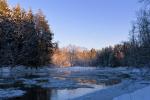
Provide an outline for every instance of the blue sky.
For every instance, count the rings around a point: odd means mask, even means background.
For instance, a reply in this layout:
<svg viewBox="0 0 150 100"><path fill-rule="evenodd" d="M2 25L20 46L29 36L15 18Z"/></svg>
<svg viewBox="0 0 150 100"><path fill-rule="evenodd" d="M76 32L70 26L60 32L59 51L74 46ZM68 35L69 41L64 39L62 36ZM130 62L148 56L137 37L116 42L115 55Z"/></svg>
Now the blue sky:
<svg viewBox="0 0 150 100"><path fill-rule="evenodd" d="M138 3L138 0L8 0L9 4L13 6L19 3L23 8L28 9L29 7L36 11L39 9L42 9L49 23L54 34L54 41L59 41L59 46L61 47L66 46L70 44L77 45L82 47L91 48L97 48L97 49L122 42L123 41L128 40L128 37L129 31L131 27L131 22L135 19L136 13L138 10L141 4Z"/></svg>

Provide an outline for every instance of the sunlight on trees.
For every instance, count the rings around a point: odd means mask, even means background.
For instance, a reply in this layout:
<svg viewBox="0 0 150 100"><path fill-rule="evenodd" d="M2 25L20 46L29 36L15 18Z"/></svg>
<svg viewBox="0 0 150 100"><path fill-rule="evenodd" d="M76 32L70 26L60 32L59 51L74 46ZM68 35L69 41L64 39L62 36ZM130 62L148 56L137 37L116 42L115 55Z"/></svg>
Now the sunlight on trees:
<svg viewBox="0 0 150 100"><path fill-rule="evenodd" d="M47 65L51 63L51 58L53 51L53 45L52 40L53 34L50 29L47 21L41 10L35 14L33 14L32 10L26 11L19 6L21 5L17 5L14 7L10 8L6 0L0 0L0 64L3 65L10 65L14 66L17 65L36 66L36 67L39 66Z"/></svg>

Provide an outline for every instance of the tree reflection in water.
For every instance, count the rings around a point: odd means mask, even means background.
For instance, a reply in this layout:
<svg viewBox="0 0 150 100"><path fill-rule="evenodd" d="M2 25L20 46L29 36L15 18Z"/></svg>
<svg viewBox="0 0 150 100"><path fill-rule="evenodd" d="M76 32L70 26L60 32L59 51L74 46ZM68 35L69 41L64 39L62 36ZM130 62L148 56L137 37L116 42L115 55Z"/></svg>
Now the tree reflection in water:
<svg viewBox="0 0 150 100"><path fill-rule="evenodd" d="M17 97L9 99L10 100L51 100L51 89L45 89L37 87L35 87L33 88L28 89L25 91L27 91L25 95L21 97Z"/></svg>

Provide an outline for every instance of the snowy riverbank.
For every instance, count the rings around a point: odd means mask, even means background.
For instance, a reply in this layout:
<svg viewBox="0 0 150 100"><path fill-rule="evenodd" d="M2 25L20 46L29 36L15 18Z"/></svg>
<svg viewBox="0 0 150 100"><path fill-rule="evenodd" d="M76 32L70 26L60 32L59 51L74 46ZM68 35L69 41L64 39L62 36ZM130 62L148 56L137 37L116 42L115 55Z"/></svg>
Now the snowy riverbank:
<svg viewBox="0 0 150 100"><path fill-rule="evenodd" d="M136 68L121 68L121 67L119 68L109 69L108 67L108 69L112 71L112 72L116 70L116 71L120 71L129 75L131 75L131 78L127 79L128 80L123 81L119 84L112 86L105 88L107 89L102 89L92 93L87 94L77 98L73 99L74 100L149 100L150 98L150 94L149 96L150 90L150 79L149 81L150 77L148 76L150 76L148 72L149 69L145 68L140 69Z"/></svg>
<svg viewBox="0 0 150 100"><path fill-rule="evenodd" d="M105 67L107 68L85 67L81 67L57 68L51 68L45 67L37 69L38 70L34 69L26 68L22 66L19 66L12 69L9 67L0 68L0 99L3 98L14 98L10 100L15 100L15 96L16 97L20 97L21 99L20 100L24 98L28 98L28 99L32 98L30 94L32 90L32 92L34 92L32 96L44 95L39 97L42 100L46 98L48 98L52 100L86 100L99 100L99 98L101 98L100 100L112 100L117 97L128 93L131 93L139 89L141 89L149 85L149 81L150 77L149 73L145 73L149 70L147 69L142 69L123 67L115 68L111 68ZM147 77L144 76L146 75Z"/></svg>
<svg viewBox="0 0 150 100"><path fill-rule="evenodd" d="M128 93L117 97L112 100L150 100L150 85L146 87L138 90L131 93Z"/></svg>
<svg viewBox="0 0 150 100"><path fill-rule="evenodd" d="M114 98L127 93L130 93L139 89L143 88L147 86L147 84L142 84L142 81L127 81L129 80L125 81L117 85L109 87L105 89L100 90L89 94L84 95L80 97L73 99L74 100L114 100L112 99L117 100L145 100L143 99L119 99L123 97L121 97L114 99Z"/></svg>

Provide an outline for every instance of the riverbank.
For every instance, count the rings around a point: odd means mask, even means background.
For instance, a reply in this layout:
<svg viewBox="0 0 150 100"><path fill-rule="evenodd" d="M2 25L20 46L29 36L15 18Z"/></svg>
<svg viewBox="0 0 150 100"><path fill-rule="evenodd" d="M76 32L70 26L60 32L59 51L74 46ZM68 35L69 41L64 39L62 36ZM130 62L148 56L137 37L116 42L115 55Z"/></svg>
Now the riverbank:
<svg viewBox="0 0 150 100"><path fill-rule="evenodd" d="M148 73L149 68L141 68L143 69L135 68L116 68L112 70L119 70L124 73L130 75L131 77L126 80L125 80L118 84L113 86L107 87L106 89L102 89L92 93L87 94L77 98L73 99L74 100L150 100L147 98L150 98L148 93L150 92L150 82L149 71ZM146 94L144 93L147 92Z"/></svg>
<svg viewBox="0 0 150 100"><path fill-rule="evenodd" d="M101 99L102 100L113 100L113 98L117 97L124 94L133 92L136 90L146 87L148 84L150 77L149 73L147 73L148 69L144 68L140 69L136 68L123 67L115 68L104 67L106 68L90 67L80 67L80 66L64 68L53 68L45 67L38 69L30 69L23 66L19 66L12 69L9 67L4 67L0 69L0 99L2 98L10 100L16 100L16 97L21 99L18 100L25 100L24 98L28 99L29 100L35 96L36 97L40 98L42 100L79 100L99 100L100 97ZM20 94L15 94L19 91L21 91ZM34 95L30 95L32 92ZM38 95L42 96L38 97Z"/></svg>

